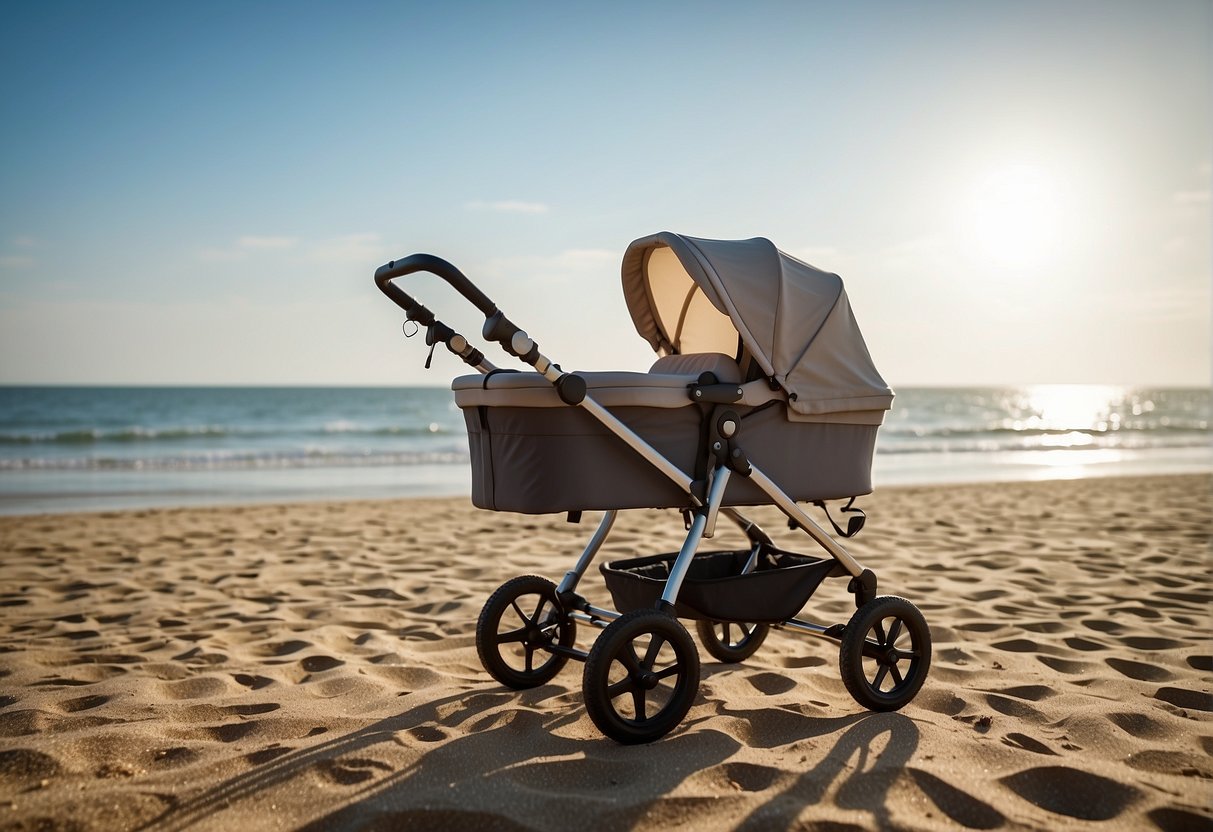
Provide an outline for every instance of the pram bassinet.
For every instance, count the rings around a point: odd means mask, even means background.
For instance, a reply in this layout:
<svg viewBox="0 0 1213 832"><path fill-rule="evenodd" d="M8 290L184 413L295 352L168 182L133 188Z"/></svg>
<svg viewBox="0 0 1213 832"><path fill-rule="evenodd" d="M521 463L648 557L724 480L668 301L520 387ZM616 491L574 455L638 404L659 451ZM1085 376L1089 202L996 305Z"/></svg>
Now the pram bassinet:
<svg viewBox="0 0 1213 832"><path fill-rule="evenodd" d="M739 382L741 398L731 406L743 420L748 457L797 502L841 498L870 493L874 436L894 396L876 370L855 322L840 278L780 252L767 240L715 241L664 233L634 241L623 258L623 287L636 329L662 355L650 373L579 372L590 395L686 474L694 477L705 411L687 393L705 369L722 382ZM688 507L688 495L583 409L567 407L549 381L537 373L502 373L456 377L452 386L468 427L473 476L472 503L483 508L530 513L601 509ZM753 483L738 477L725 490L725 506L768 504L769 500Z"/></svg>

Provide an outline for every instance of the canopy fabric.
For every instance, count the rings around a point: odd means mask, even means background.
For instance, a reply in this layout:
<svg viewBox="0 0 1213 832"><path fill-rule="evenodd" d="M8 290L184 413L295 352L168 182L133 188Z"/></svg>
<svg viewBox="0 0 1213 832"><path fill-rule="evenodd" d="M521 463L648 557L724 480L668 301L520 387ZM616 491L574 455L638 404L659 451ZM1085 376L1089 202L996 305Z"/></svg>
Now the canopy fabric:
<svg viewBox="0 0 1213 832"><path fill-rule="evenodd" d="M638 333L660 354L711 352L739 355L739 339L765 373L787 392L792 411L804 415L890 409L893 393L875 368L853 314L841 279L777 250L765 237L736 241L710 240L663 232L634 241L624 254L622 269L624 296Z"/></svg>

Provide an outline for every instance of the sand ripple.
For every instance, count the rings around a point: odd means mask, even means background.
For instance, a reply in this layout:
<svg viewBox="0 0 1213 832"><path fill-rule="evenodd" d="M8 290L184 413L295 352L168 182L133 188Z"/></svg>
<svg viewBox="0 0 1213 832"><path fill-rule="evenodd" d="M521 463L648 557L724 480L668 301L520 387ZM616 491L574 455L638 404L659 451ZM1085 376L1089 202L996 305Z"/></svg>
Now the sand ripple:
<svg viewBox="0 0 1213 832"><path fill-rule="evenodd" d="M1213 658L1210 654L1210 478L1173 477L895 490L862 501L871 519L851 550L880 576L882 590L918 602L932 627L936 649L931 677L915 702L897 714L869 714L853 704L838 677L836 646L777 630L744 665L722 665L704 654L701 691L683 726L655 745L626 749L600 737L584 713L575 662L548 684L522 693L501 689L480 669L474 647L475 616L492 589L515 574L563 575L593 529L554 519L485 514L457 499L0 518L0 828L61 829L522 829L966 829L1209 828L1213 823ZM608 559L675 550L683 533L676 515L638 511L622 516L604 551ZM810 603L809 618L844 622L854 608L842 581L830 581ZM771 511L754 515L789 548L806 548ZM594 604L610 605L597 574L584 587ZM730 529L712 547L737 544Z"/></svg>

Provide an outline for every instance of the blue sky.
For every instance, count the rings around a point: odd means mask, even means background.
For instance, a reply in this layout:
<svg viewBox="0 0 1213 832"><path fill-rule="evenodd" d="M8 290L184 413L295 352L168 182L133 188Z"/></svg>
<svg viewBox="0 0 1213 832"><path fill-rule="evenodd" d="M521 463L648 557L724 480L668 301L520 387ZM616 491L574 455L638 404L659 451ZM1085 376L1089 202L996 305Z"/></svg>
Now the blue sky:
<svg viewBox="0 0 1213 832"><path fill-rule="evenodd" d="M652 358L629 321L618 287L618 263L628 241L661 229L717 238L769 237L783 250L842 275L877 364L891 384L1109 383L1208 384L1210 369L1210 185L1213 5L1177 2L634 4L526 3L8 3L0 12L0 383L444 383L463 366L445 356L426 374L423 345L400 338L400 316L370 283L376 265L418 250L453 260L566 367L643 369ZM445 288L420 278L411 287L429 306L468 334L478 334L478 317Z"/></svg>

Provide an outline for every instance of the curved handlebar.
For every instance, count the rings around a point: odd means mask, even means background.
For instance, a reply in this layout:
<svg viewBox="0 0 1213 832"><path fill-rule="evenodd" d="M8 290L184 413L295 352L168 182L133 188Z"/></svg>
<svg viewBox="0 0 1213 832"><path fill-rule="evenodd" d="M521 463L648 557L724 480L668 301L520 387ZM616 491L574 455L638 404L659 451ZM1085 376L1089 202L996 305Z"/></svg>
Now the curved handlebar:
<svg viewBox="0 0 1213 832"><path fill-rule="evenodd" d="M433 313L392 282L396 278L419 272L428 272L440 277L453 287L486 316L481 336L500 344L505 351L535 367L540 358L538 345L502 313L490 299L481 291L457 268L446 260L432 255L419 253L383 265L376 270L375 282L382 292L405 311L409 319L428 327L437 326L446 327L434 335L440 340L445 340L455 333L437 320ZM427 335L427 341L432 342L432 338Z"/></svg>
<svg viewBox="0 0 1213 832"><path fill-rule="evenodd" d="M394 279L418 272L429 272L442 278L482 312L488 318L498 311L496 305L482 292L457 268L447 261L432 255L419 253L387 263L376 270L375 277L376 285L391 299L409 313L410 317L425 325L432 323L433 315L427 309L398 287L390 282ZM427 316L429 320L414 317L415 312Z"/></svg>

